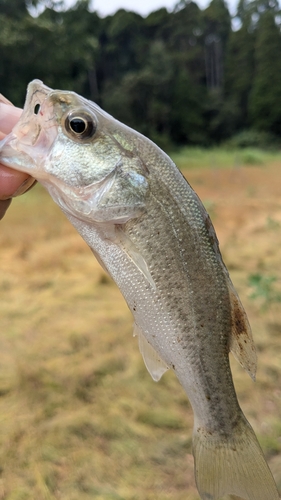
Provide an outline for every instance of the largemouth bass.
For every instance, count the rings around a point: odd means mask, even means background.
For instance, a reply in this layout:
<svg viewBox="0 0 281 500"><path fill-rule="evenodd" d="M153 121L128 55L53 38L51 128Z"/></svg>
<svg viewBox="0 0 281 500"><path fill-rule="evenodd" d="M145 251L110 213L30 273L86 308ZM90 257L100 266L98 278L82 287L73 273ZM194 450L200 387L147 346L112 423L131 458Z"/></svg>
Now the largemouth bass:
<svg viewBox="0 0 281 500"><path fill-rule="evenodd" d="M4 165L26 172L43 184L90 247L103 267L112 277L121 291L134 317L140 350L147 368L154 380L158 381L167 369L173 369L187 394L194 412L193 449L197 487L202 500L216 500L227 494L237 495L246 500L278 500L279 494L254 432L240 408L233 384L229 361L230 350L251 376L255 379L256 353L248 320L222 260L214 228L200 200L169 157L148 139L114 119L95 104L69 91L52 90L36 80L29 84L23 114L12 132L0 144L0 160Z"/></svg>

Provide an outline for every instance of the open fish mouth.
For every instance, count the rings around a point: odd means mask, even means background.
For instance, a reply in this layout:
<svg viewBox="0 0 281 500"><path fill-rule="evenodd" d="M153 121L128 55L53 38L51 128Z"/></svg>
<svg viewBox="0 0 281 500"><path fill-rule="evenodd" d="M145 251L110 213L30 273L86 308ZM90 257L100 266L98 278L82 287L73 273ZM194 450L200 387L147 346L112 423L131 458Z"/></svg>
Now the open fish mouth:
<svg viewBox="0 0 281 500"><path fill-rule="evenodd" d="M42 163L46 161L48 154L57 136L57 123L55 119L53 107L51 101L47 98L52 90L47 87L39 80L35 80L29 84L23 112L19 121L13 129L0 143L0 159L2 164L11 168L28 173L38 180L45 177Z"/></svg>
<svg viewBox="0 0 281 500"><path fill-rule="evenodd" d="M27 153L18 149L18 139L15 134L11 133L4 138L0 143L0 156L1 164L14 169L28 173L34 176L34 170L35 165L33 160L31 156Z"/></svg>

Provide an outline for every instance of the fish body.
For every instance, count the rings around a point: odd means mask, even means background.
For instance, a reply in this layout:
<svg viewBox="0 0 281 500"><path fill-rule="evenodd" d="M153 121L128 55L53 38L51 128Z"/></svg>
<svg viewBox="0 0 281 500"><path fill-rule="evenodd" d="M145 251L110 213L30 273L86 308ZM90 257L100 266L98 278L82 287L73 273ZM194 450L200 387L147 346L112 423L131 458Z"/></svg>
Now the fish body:
<svg viewBox="0 0 281 500"><path fill-rule="evenodd" d="M105 270L110 274L121 291L134 317L136 334L144 361L154 380L158 381L167 369L173 369L187 394L194 412L193 448L197 488L202 500L216 500L227 494L237 495L246 500L275 500L279 498L276 486L254 433L240 408L233 384L229 361L229 350L254 379L256 367L256 354L248 320L222 260L214 228L200 200L169 157L147 138L119 122L92 103L72 92L51 90L38 80L29 84L25 106L21 119L10 135L0 143L0 160L6 165L28 173L44 185L92 250Z"/></svg>

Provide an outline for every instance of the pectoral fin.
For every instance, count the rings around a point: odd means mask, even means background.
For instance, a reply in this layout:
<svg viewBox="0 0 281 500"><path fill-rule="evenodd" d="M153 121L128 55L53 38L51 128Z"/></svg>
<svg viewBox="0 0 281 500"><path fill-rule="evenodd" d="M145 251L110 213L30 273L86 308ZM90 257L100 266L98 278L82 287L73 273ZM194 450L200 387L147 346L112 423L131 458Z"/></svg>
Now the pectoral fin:
<svg viewBox="0 0 281 500"><path fill-rule="evenodd" d="M139 349L143 357L144 362L147 369L154 381L158 382L162 376L169 368L165 362L161 358L158 354L148 342L145 338L143 334L136 324L134 326L134 336L138 336Z"/></svg>
<svg viewBox="0 0 281 500"><path fill-rule="evenodd" d="M230 340L230 350L241 365L247 372L254 381L255 379L256 370L257 364L257 359L256 350L253 339L250 325L244 309L232 285L230 287L230 295L232 310L232 334Z"/></svg>
<svg viewBox="0 0 281 500"><path fill-rule="evenodd" d="M116 226L115 233L115 237L117 241L121 244L123 249L127 255L143 275L152 288L156 291L156 285L152 277L146 262L145 260L139 251L129 237L123 230L121 226Z"/></svg>

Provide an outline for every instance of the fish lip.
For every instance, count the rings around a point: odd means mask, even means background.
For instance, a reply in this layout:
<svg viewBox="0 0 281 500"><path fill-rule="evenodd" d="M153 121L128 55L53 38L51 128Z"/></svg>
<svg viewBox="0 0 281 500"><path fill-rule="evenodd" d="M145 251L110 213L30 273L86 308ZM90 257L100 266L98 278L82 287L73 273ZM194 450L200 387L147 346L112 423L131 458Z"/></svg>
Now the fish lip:
<svg viewBox="0 0 281 500"><path fill-rule="evenodd" d="M5 137L0 143L0 163L9 168L27 173L35 177L37 172L36 165L32 157L25 152L19 150L18 148L14 147L18 142L17 136L12 132Z"/></svg>
<svg viewBox="0 0 281 500"><path fill-rule="evenodd" d="M26 99L22 115L12 130L0 143L0 163L9 168L29 174L38 180L46 179L46 175L41 165L46 159L56 137L55 131L50 132L50 127L46 132L44 127L46 120L42 124L37 118L37 113L33 110L36 104L42 105L52 90L44 85L40 80L34 80L28 86ZM52 108L48 110L47 118L50 119Z"/></svg>

